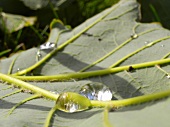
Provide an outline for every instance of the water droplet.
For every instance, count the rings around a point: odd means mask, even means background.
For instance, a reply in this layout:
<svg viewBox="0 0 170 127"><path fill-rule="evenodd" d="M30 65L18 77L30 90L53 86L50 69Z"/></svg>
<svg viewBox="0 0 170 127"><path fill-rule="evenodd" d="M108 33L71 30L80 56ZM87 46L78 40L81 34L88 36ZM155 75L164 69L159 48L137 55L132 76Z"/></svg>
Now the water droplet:
<svg viewBox="0 0 170 127"><path fill-rule="evenodd" d="M150 42L146 41L143 43L147 44Z"/></svg>
<svg viewBox="0 0 170 127"><path fill-rule="evenodd" d="M83 96L79 94L71 92L68 92L64 93L60 94L60 95L57 100L56 103L57 106L59 110L66 112L72 113L75 112L82 111L88 109L91 105L91 104L90 100Z"/></svg>
<svg viewBox="0 0 170 127"><path fill-rule="evenodd" d="M20 70L20 68L17 68L17 72L21 71Z"/></svg>
<svg viewBox="0 0 170 127"><path fill-rule="evenodd" d="M131 35L132 40L133 39L135 39L139 36L136 34L137 33Z"/></svg>
<svg viewBox="0 0 170 127"><path fill-rule="evenodd" d="M40 46L40 50L51 49L55 48L55 43L51 42L47 42L41 45Z"/></svg>
<svg viewBox="0 0 170 127"><path fill-rule="evenodd" d="M75 103L71 102L69 102L64 105L65 109L66 110L71 113L75 112L79 109L79 105Z"/></svg>
<svg viewBox="0 0 170 127"><path fill-rule="evenodd" d="M39 49L37 52L37 56L40 57L41 57L41 51Z"/></svg>
<svg viewBox="0 0 170 127"><path fill-rule="evenodd" d="M165 76L169 79L170 79L170 75Z"/></svg>
<svg viewBox="0 0 170 127"><path fill-rule="evenodd" d="M162 44L161 47L162 47L166 46Z"/></svg>
<svg viewBox="0 0 170 127"><path fill-rule="evenodd" d="M112 93L110 89L108 88L110 87L104 86L106 85L100 83L94 82L95 83L90 83L83 86L80 91L79 93L84 96L91 100L97 100L104 101L108 101L112 99Z"/></svg>
<svg viewBox="0 0 170 127"><path fill-rule="evenodd" d="M39 60L42 55L40 50L38 50L36 56L36 60L39 61Z"/></svg>

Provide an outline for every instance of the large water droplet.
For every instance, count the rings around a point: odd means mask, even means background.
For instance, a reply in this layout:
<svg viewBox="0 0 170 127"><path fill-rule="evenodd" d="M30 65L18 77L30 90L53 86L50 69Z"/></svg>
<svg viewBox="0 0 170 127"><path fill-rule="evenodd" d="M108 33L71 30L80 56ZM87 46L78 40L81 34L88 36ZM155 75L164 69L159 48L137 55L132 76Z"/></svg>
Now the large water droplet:
<svg viewBox="0 0 170 127"><path fill-rule="evenodd" d="M72 113L75 112L82 111L88 109L91 105L91 104L90 100L83 96L79 94L71 92L68 92L60 94L59 98L57 100L56 104L59 110L66 112Z"/></svg>
<svg viewBox="0 0 170 127"><path fill-rule="evenodd" d="M71 102L69 102L64 105L66 111L70 112L71 113L75 112L79 109L79 105L75 103L70 101Z"/></svg>
<svg viewBox="0 0 170 127"><path fill-rule="evenodd" d="M112 98L112 93L110 89L106 85L99 83L95 82L93 83L89 83L83 86L80 91L79 93L84 96L91 100L107 101L111 100Z"/></svg>
<svg viewBox="0 0 170 127"><path fill-rule="evenodd" d="M48 49L52 49L55 48L55 43L51 42L47 42L41 45L40 46L40 50Z"/></svg>

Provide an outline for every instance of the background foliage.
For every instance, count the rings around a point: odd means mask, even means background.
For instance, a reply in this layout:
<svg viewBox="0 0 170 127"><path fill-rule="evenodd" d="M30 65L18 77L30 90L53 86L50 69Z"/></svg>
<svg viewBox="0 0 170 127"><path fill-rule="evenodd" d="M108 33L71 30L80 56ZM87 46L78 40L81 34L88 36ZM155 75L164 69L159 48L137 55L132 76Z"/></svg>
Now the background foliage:
<svg viewBox="0 0 170 127"><path fill-rule="evenodd" d="M1 0L0 5L1 11L7 13L20 15L30 17L28 16L33 16L37 17L37 21L35 22L33 26L28 27L18 30L16 30L12 33L7 32L4 28L8 26L1 27L0 36L0 52L5 51L4 55L7 56L12 53L20 50L24 50L32 47L37 46L43 43L47 40L49 32L49 25L53 18L59 19L63 21L65 25L68 25L73 28L77 26L81 23L87 19L100 12L106 8L118 2L118 0L81 0L39 0L33 1L35 0ZM168 22L170 18L169 13L170 12L168 4L170 2L167 0L161 0L163 1L155 0L138 0L141 4L142 17L140 21L145 22L159 22L166 28L170 28L170 26Z"/></svg>

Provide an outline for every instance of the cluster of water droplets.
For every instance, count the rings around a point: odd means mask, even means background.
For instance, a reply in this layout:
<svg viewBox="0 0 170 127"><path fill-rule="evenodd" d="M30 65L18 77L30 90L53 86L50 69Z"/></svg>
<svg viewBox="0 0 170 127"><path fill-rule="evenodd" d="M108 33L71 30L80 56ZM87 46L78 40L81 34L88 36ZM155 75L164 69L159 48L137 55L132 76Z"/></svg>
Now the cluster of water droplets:
<svg viewBox="0 0 170 127"><path fill-rule="evenodd" d="M101 83L95 82L91 83L89 83L83 86L80 91L79 93L84 96L91 100L107 101L111 100L112 98L112 92L109 87L108 87L105 85Z"/></svg>
<svg viewBox="0 0 170 127"><path fill-rule="evenodd" d="M112 99L112 93L110 89L105 85L101 83L95 82L91 83L89 83L83 86L80 90L79 95L78 93L68 92L60 94L56 102L56 107L57 105L58 109L62 111L71 113L85 110L91 107L91 103L90 99L91 100L108 101Z"/></svg>

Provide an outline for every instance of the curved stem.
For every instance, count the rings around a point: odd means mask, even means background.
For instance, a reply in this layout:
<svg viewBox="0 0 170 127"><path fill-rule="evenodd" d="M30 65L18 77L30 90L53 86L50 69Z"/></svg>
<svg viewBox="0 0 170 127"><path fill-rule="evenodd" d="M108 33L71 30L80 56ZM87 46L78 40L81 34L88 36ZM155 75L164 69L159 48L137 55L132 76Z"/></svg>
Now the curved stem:
<svg viewBox="0 0 170 127"><path fill-rule="evenodd" d="M170 36L166 36L168 37L164 37L160 39L154 41L145 46L144 46L133 52L124 57L115 63L110 66L110 68L112 68L116 66L117 66L130 57L134 55L147 48L150 47L155 44L164 40L170 39Z"/></svg>
<svg viewBox="0 0 170 127"><path fill-rule="evenodd" d="M120 49L127 44L133 40L133 38L131 37L129 38L117 47L102 57L91 64L85 67L78 72L82 72L92 67L98 63L109 57L111 55ZM151 29L146 31L145 31L138 34L138 36L140 36L147 33L157 30L160 30L158 29ZM135 35L135 28L140 24L138 24L134 26L133 31Z"/></svg>
<svg viewBox="0 0 170 127"><path fill-rule="evenodd" d="M46 120L44 126L45 127L49 127L50 125L51 120L53 115L58 108L56 105L50 110L50 112L48 114L47 118L46 116Z"/></svg>
<svg viewBox="0 0 170 127"><path fill-rule="evenodd" d="M21 89L16 91L15 91L11 93L5 95L1 97L0 96L0 100L4 98L8 97L21 92L23 90Z"/></svg>
<svg viewBox="0 0 170 127"><path fill-rule="evenodd" d="M34 99L40 98L41 96L37 94L36 94L32 96L23 100L12 107L8 113L7 117L8 116L11 115L16 108L25 103Z"/></svg>
<svg viewBox="0 0 170 127"><path fill-rule="evenodd" d="M161 64L165 64L170 63L170 58L166 59L163 59L155 61L148 62L136 64L124 66L119 67L111 68L100 70L86 72L82 72L76 73L78 72L72 73L62 74L47 76L14 76L14 77L22 80L35 81L57 81L64 80L77 79L81 79L95 76L108 75L106 74L116 73L121 71L128 70L131 66L133 69L137 69L147 67L154 66L158 64L161 65Z"/></svg>
<svg viewBox="0 0 170 127"><path fill-rule="evenodd" d="M170 90L167 90L167 91L155 93L149 95L145 95L131 98L127 99L112 101L91 101L92 107L101 107L112 106L113 108L117 108L127 106L139 104L146 102L160 99L170 96Z"/></svg>
<svg viewBox="0 0 170 127"><path fill-rule="evenodd" d="M16 85L16 86L30 90L34 93L36 93L42 96L52 100L57 100L57 99L59 95L53 93L38 87L25 82L10 76L0 73L0 78L1 80L9 83L12 84Z"/></svg>
<svg viewBox="0 0 170 127"><path fill-rule="evenodd" d="M112 127L111 123L110 123L109 119L108 115L109 117L109 113L108 113L110 109L110 107L105 107L103 113L103 121L104 127Z"/></svg>
<svg viewBox="0 0 170 127"><path fill-rule="evenodd" d="M18 76L19 75L23 75L31 71L36 68L42 64L50 58L58 51L62 49L70 43L74 41L75 40L85 32L95 25L108 15L115 9L119 6L115 6L107 12L102 16L100 17L88 26L75 35L71 38L65 42L63 43L57 48L53 50L49 53L43 58L39 61L30 67L21 71L18 72L12 75Z"/></svg>

